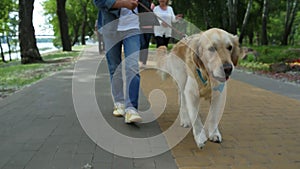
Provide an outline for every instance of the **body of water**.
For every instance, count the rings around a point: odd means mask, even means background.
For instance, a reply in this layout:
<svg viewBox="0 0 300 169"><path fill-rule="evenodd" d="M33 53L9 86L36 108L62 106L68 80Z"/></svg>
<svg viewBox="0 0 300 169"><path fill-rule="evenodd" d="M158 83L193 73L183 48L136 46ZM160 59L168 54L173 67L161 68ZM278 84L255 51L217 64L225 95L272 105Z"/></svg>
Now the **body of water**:
<svg viewBox="0 0 300 169"><path fill-rule="evenodd" d="M55 47L52 42L43 42L41 43L37 43L37 46L39 50L40 54L51 52L59 49ZM14 59L21 59L20 52L16 52L18 53L11 53L11 58ZM2 44L2 45L4 52L9 52L8 51L8 45L6 44ZM5 55L5 60L9 61L9 54L7 53ZM17 49L15 50L19 51L19 45L17 45Z"/></svg>

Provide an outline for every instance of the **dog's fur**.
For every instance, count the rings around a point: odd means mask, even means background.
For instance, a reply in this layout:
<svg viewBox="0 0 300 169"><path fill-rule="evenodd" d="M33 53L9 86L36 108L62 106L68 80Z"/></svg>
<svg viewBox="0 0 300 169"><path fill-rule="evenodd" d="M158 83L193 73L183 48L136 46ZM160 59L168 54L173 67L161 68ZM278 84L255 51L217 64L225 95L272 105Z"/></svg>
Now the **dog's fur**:
<svg viewBox="0 0 300 169"><path fill-rule="evenodd" d="M221 142L222 138L217 126L218 126L217 114L223 113L223 109L214 108L223 104L225 104L225 97L220 94L213 94L214 100L212 97L212 88L220 84L224 84L225 86L223 93L226 93L226 82L231 72L225 73L223 65L231 66L232 70L237 63L239 58L243 53L238 41L238 37L220 29L213 28L206 31L183 39L176 44L167 56L166 47L161 47L157 49L158 66L162 71L164 75L168 73L172 76L177 83L180 89L180 93L181 108L180 112L181 126L186 127L192 126L195 140L199 148L202 148L207 140L215 142ZM200 97L210 100L211 104L210 109L211 116L209 117L207 126L202 124L201 120L198 114L199 109ZM197 69L200 70L202 77L199 76ZM214 129L211 128L215 125Z"/></svg>

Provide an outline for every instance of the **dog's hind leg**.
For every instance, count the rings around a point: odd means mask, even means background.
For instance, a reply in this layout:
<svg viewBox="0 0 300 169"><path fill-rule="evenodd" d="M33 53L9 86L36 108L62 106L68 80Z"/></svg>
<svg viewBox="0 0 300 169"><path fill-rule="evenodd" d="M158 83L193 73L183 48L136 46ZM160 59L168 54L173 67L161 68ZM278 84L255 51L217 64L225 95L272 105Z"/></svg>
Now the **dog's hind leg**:
<svg viewBox="0 0 300 169"><path fill-rule="evenodd" d="M179 99L180 109L179 115L180 117L180 123L181 127L188 128L192 126L191 123L188 113L186 102L186 98L184 97L184 93L185 87L187 80L187 75L185 74L181 76L176 76L176 80L178 84L178 86L180 90L178 93L178 97L180 100Z"/></svg>
<svg viewBox="0 0 300 169"><path fill-rule="evenodd" d="M189 117L186 103L186 100L184 96L184 92L180 92L179 94L180 102L180 113L179 111L180 119L180 123L181 127L188 128L192 126L191 123L191 121Z"/></svg>
<svg viewBox="0 0 300 169"><path fill-rule="evenodd" d="M193 79L190 77L188 77L184 93L186 100L186 104L188 113L192 124L193 130L194 140L195 138L196 143L199 148L203 148L208 138L207 139L206 134L199 114L200 102L199 92L197 90L197 82Z"/></svg>

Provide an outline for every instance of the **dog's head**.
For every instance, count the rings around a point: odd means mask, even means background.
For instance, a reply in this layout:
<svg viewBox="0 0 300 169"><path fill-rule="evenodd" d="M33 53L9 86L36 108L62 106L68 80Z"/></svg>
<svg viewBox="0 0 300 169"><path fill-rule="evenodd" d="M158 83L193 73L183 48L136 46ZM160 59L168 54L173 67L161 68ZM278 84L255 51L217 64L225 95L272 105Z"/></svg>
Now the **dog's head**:
<svg viewBox="0 0 300 169"><path fill-rule="evenodd" d="M212 28L200 34L191 40L190 45L193 45L194 53L195 53L194 58L195 63L199 65L205 66L205 68L212 77L221 82L225 82L228 79L237 63L239 58L243 53L241 48L239 44L238 37L231 34L223 30L215 28Z"/></svg>

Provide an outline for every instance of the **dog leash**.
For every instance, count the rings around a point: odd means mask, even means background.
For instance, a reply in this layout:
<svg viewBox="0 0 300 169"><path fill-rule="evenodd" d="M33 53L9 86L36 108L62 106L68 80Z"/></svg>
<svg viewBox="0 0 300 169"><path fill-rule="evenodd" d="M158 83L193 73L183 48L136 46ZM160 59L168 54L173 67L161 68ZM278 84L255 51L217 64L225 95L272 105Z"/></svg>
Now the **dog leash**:
<svg viewBox="0 0 300 169"><path fill-rule="evenodd" d="M170 28L173 30L182 37L185 38L188 36L188 35L180 31L171 25L165 22L162 18L157 15L146 6L142 3L138 1L138 4L142 7L147 11L153 13L154 16L158 19L163 22ZM132 12L137 15L135 11L133 9Z"/></svg>

